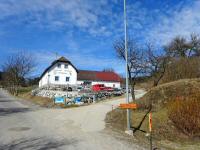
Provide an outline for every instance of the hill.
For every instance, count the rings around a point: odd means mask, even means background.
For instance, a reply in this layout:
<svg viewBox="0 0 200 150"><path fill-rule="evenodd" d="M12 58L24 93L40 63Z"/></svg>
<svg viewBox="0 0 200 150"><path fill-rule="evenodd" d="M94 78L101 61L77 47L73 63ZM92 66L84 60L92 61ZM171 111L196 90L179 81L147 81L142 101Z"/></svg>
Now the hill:
<svg viewBox="0 0 200 150"><path fill-rule="evenodd" d="M181 80L180 80L163 84L158 86L151 89L142 97L138 103L144 108L148 107L151 103L153 107L154 112L155 111L158 110L166 106L168 103L177 98L184 97L193 97L198 95L199 92L200 94L200 79L183 79Z"/></svg>
<svg viewBox="0 0 200 150"><path fill-rule="evenodd" d="M160 85L149 90L141 99L137 100L139 107L137 110L132 111L131 120L132 126L137 127L147 111L147 107L152 104L153 112L153 139L155 147L170 149L200 149L200 143L199 145L200 137L199 135L200 131L200 93L200 79L185 79ZM126 110L116 109L109 113L108 113L106 118L107 126L113 128L118 131L123 132L126 128ZM143 143L148 144L148 138L146 138L144 133L138 131L134 134L136 138ZM140 129L148 132L148 118L146 118L142 125Z"/></svg>

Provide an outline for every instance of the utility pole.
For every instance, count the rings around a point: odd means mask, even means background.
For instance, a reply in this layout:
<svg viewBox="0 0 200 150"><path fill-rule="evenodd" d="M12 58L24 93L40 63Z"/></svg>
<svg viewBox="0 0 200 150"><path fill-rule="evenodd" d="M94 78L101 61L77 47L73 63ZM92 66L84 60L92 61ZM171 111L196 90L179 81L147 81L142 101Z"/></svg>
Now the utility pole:
<svg viewBox="0 0 200 150"><path fill-rule="evenodd" d="M126 0L124 0L124 23L125 39L125 50L126 66L126 103L129 103L129 86L128 71L128 57L127 42L127 23L126 8ZM127 109L127 130L129 131L131 127L130 124L130 109Z"/></svg>

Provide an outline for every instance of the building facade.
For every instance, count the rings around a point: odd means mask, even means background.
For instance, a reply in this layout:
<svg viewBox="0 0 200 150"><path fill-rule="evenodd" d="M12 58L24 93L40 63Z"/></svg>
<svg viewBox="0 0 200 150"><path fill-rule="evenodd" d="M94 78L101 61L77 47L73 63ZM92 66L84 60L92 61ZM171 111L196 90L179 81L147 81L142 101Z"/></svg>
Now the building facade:
<svg viewBox="0 0 200 150"><path fill-rule="evenodd" d="M79 70L68 60L64 57L59 58L59 59L54 61L43 73L40 78L39 85L39 87L54 85L70 86L85 85L103 84L108 87L111 87L120 88L120 83L121 79L119 75L113 72L107 72Z"/></svg>

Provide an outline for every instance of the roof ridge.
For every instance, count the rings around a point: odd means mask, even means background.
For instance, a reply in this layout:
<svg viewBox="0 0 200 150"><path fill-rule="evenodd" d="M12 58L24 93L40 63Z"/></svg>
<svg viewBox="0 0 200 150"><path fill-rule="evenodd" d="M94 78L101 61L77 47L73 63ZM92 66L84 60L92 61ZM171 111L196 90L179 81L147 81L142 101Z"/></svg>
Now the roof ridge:
<svg viewBox="0 0 200 150"><path fill-rule="evenodd" d="M116 72L112 71L103 71L91 70L85 70L79 69L79 71L83 71L94 72L107 73L113 73L118 74Z"/></svg>

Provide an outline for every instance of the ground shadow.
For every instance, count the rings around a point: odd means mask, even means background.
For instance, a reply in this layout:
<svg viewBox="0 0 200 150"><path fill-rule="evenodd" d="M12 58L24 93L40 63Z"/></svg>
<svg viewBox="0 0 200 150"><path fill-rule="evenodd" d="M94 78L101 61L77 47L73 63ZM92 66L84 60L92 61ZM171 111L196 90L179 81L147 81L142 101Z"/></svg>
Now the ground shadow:
<svg viewBox="0 0 200 150"><path fill-rule="evenodd" d="M3 99L5 100L0 100L0 104L2 102L12 102L16 100L11 100L13 101L9 100L11 99L7 100Z"/></svg>
<svg viewBox="0 0 200 150"><path fill-rule="evenodd" d="M66 140L58 140L43 138L33 138L29 139L21 139L14 141L11 142L11 143L3 145L0 145L0 150L24 150L28 149L39 150L58 149L60 147L67 145L75 145L78 141L74 139Z"/></svg>
<svg viewBox="0 0 200 150"><path fill-rule="evenodd" d="M0 116L5 116L17 113L22 113L32 110L28 108L0 108Z"/></svg>

